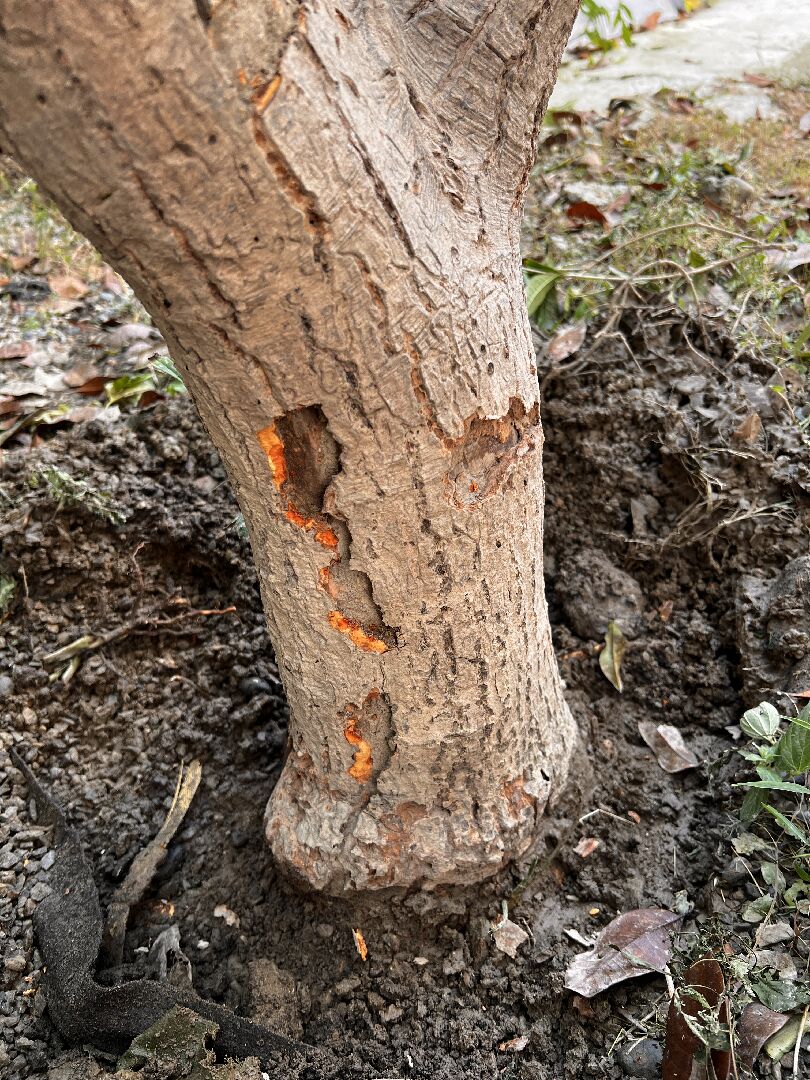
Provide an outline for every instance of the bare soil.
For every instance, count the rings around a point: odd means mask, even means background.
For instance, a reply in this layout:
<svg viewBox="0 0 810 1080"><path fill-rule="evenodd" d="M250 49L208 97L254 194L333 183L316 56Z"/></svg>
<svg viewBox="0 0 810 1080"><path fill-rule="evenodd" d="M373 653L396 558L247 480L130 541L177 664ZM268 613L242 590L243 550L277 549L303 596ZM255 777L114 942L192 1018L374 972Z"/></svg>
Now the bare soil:
<svg viewBox="0 0 810 1080"><path fill-rule="evenodd" d="M585 342L586 362L546 380L547 584L560 661L583 738L583 753L569 797L550 819L533 857L477 890L341 902L300 895L278 877L262 838L262 814L282 762L287 716L248 549L223 471L187 397L128 412L115 425L94 420L52 429L51 437L10 444L3 461L2 570L21 584L0 632L3 683L0 776L0 937L6 957L17 956L0 995L0 1073L12 1080L44 1075L67 1050L49 1023L29 917L48 886L48 834L30 825L25 788L4 750L14 743L63 804L87 846L103 903L164 818L181 762L202 759L203 783L152 890L131 919L125 959L136 972L158 930L176 921L199 993L331 1050L344 1061L346 1076L539 1080L656 1075L656 1017L633 1025L665 998L661 978L641 978L587 1002L562 989L564 968L580 947L563 933L567 927L589 935L618 912L649 905L692 907L683 946L717 928L747 932L733 911L719 912L707 884L728 862L728 785L717 766L671 775L662 771L637 732L638 721L657 718L677 726L703 762L719 762L734 744L729 732L756 688L745 693L734 595L741 574L773 578L789 559L806 552L810 472L795 418L768 386L774 374L733 355L721 332L692 325L682 313L629 308L620 323L630 350L614 338ZM177 598L199 612L235 608L235 613L191 617L160 631L146 624L86 659L70 682L49 682L43 656L83 634L114 630L148 613L177 614ZM108 493L127 520L115 526L80 506L59 509L30 475L51 462ZM596 646L620 609L629 641L621 696L599 671ZM489 932L503 901L532 936L514 960L498 951ZM741 448L731 434L752 410L764 421L761 438ZM721 506L706 506L700 472L723 478ZM627 1036L645 1033L653 1037L633 1058ZM777 678L788 678L791 658L770 657ZM587 858L573 850L583 836L600 842ZM86 343L79 330L65 363L75 363ZM352 938L361 928L369 949L364 963ZM498 1048L521 1034L529 1037L523 1050ZM235 912L234 926L214 913L220 904Z"/></svg>

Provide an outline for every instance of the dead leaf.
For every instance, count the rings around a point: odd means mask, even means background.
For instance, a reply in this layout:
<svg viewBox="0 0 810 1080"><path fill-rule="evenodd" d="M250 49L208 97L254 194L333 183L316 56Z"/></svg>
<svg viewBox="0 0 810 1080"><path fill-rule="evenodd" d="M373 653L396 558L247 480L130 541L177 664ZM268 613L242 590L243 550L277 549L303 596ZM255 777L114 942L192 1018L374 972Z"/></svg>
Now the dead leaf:
<svg viewBox="0 0 810 1080"><path fill-rule="evenodd" d="M600 933L593 949L574 958L566 973L564 986L585 998L591 998L617 983L654 972L662 973L671 959L670 936L675 924L679 923L681 917L671 911L660 908L645 908L625 913L612 920Z"/></svg>
<svg viewBox="0 0 810 1080"><path fill-rule="evenodd" d="M568 218L574 221L589 221L601 224L607 232L610 228L610 224L604 213L595 204L582 200L571 203L568 207L566 211Z"/></svg>
<svg viewBox="0 0 810 1080"><path fill-rule="evenodd" d="M77 300L86 296L89 290L85 282L75 274L67 272L62 274L49 275L48 283L53 293L62 300Z"/></svg>
<svg viewBox="0 0 810 1080"><path fill-rule="evenodd" d="M626 647L626 641L622 632L616 622L610 621L608 625L605 642L599 656L600 667L608 680L620 693L624 689L621 675L621 666Z"/></svg>
<svg viewBox="0 0 810 1080"><path fill-rule="evenodd" d="M42 394L44 387L40 382L19 379L17 380L10 380L3 388L4 394L13 397L26 397L32 395L38 395Z"/></svg>
<svg viewBox="0 0 810 1080"><path fill-rule="evenodd" d="M104 336L104 344L114 347L128 346L137 341L155 341L159 339L160 335L153 327L144 323L126 323L109 330Z"/></svg>
<svg viewBox="0 0 810 1080"><path fill-rule="evenodd" d="M32 350L30 343L23 341L19 341L0 346L0 360L24 358L30 354Z"/></svg>
<svg viewBox="0 0 810 1080"><path fill-rule="evenodd" d="M224 904L220 904L215 907L213 913L214 917L223 919L227 925L236 928L240 927L240 919L237 913Z"/></svg>
<svg viewBox="0 0 810 1080"><path fill-rule="evenodd" d="M644 19L641 25L641 29L645 31L651 31L657 26L661 16L661 11L654 11Z"/></svg>
<svg viewBox="0 0 810 1080"><path fill-rule="evenodd" d="M95 405L81 405L71 409L66 415L65 419L73 423L80 423L89 421L94 419L101 411L99 406Z"/></svg>
<svg viewBox="0 0 810 1080"><path fill-rule="evenodd" d="M29 253L25 254L8 256L6 260L14 272L21 272L34 264L37 260L38 256L34 253Z"/></svg>
<svg viewBox="0 0 810 1080"><path fill-rule="evenodd" d="M22 411L23 407L22 403L18 400L12 397L7 397L0 399L0 416L5 416L18 414Z"/></svg>
<svg viewBox="0 0 810 1080"><path fill-rule="evenodd" d="M584 859L590 856L600 845L600 841L592 837L583 837L574 848L574 853Z"/></svg>
<svg viewBox="0 0 810 1080"><path fill-rule="evenodd" d="M754 86L763 88L772 87L774 83L773 79L759 74L744 72L743 77L744 81Z"/></svg>
<svg viewBox="0 0 810 1080"><path fill-rule="evenodd" d="M75 366L67 370L63 375L63 381L66 386L73 388L79 388L89 380L98 377L99 371L93 364L87 363L83 363Z"/></svg>
<svg viewBox="0 0 810 1080"><path fill-rule="evenodd" d="M528 933L515 923L505 914L501 921L491 926L491 931L496 947L500 951L513 958L517 957L517 951L529 938Z"/></svg>
<svg viewBox="0 0 810 1080"><path fill-rule="evenodd" d="M601 173L603 169L603 163L599 154L594 150L590 148L586 148L580 155L577 163L587 168L592 174Z"/></svg>
<svg viewBox="0 0 810 1080"><path fill-rule="evenodd" d="M88 396L92 396L102 393L108 380L103 377L97 375L88 379L76 388L78 393Z"/></svg>
<svg viewBox="0 0 810 1080"><path fill-rule="evenodd" d="M580 325L562 329L557 332L548 344L546 351L548 358L556 362L562 361L577 352L583 343L586 335L586 329L584 325Z"/></svg>
<svg viewBox="0 0 810 1080"><path fill-rule="evenodd" d="M733 432L733 438L743 442L752 443L756 441L760 434L762 429L762 422L758 413L754 412L746 417Z"/></svg>
<svg viewBox="0 0 810 1080"><path fill-rule="evenodd" d="M679 730L675 726L648 721L641 721L638 725L638 730L646 744L653 750L661 768L668 773L675 773L699 766L698 757L687 746Z"/></svg>
<svg viewBox="0 0 810 1080"><path fill-rule="evenodd" d="M363 934L360 929L353 929L352 932L357 951L363 962L367 962L368 950L367 945Z"/></svg>
<svg viewBox="0 0 810 1080"><path fill-rule="evenodd" d="M519 1052L525 1049L529 1041L529 1035L523 1035L503 1042L498 1045L499 1051Z"/></svg>
<svg viewBox="0 0 810 1080"><path fill-rule="evenodd" d="M717 1015L721 1023L728 1023L727 1003L724 998L725 982L720 964L713 958L704 958L691 965L685 976L685 984L678 996L671 1001L667 1019L665 1051L662 1066L662 1080L688 1080L692 1077L695 1054L704 1045L684 1018L697 1019L708 1008ZM727 1051L712 1049L710 1053L714 1074L717 1080L728 1080L731 1064L731 1054Z"/></svg>
<svg viewBox="0 0 810 1080"><path fill-rule="evenodd" d="M785 272L789 272L803 265L810 263L810 243L798 243L791 245L791 250L777 249L765 249L765 261L771 269Z"/></svg>

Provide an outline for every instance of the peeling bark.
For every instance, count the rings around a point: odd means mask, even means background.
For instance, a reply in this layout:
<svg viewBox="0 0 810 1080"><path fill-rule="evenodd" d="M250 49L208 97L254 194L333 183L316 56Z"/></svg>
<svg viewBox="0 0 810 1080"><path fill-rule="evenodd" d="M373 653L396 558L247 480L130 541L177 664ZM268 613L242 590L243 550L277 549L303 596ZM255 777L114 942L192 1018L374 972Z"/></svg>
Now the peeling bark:
<svg viewBox="0 0 810 1080"><path fill-rule="evenodd" d="M45 0L35 6L0 0L0 139L131 284L163 332L228 471L248 523L270 630L292 711L291 753L267 810L267 834L279 863L314 886L332 891L480 880L529 846L537 818L564 783L573 735L551 648L542 577L542 483L538 388L520 270L518 241L522 200L540 123L576 6L575 0L272 0L181 0Z"/></svg>

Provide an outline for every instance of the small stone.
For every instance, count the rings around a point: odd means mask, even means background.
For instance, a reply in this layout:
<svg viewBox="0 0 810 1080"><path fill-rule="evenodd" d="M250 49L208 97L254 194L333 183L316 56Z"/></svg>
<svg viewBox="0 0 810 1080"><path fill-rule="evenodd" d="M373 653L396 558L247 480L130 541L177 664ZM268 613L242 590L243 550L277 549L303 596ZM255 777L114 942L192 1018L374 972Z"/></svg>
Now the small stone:
<svg viewBox="0 0 810 1080"><path fill-rule="evenodd" d="M32 888L30 892L30 898L34 901L38 903L45 899L52 891L49 885L44 882L37 882Z"/></svg>
<svg viewBox="0 0 810 1080"><path fill-rule="evenodd" d="M4 965L7 971L14 973L19 973L25 970L27 962L23 954L13 954L5 958Z"/></svg>
<svg viewBox="0 0 810 1080"><path fill-rule="evenodd" d="M48 851L43 857L41 861L41 868L46 871L51 869L55 861L55 851Z"/></svg>
<svg viewBox="0 0 810 1080"><path fill-rule="evenodd" d="M381 1012L381 1018L384 1023L390 1023L394 1022L402 1017L404 1010L399 1006L392 1004Z"/></svg>
<svg viewBox="0 0 810 1080"><path fill-rule="evenodd" d="M444 961L442 967L443 973L448 976L456 975L463 971L466 966L463 949L460 948L453 951Z"/></svg>
<svg viewBox="0 0 810 1080"><path fill-rule="evenodd" d="M11 678L6 675L0 675L0 698L9 696L12 692L13 688L13 683Z"/></svg>
<svg viewBox="0 0 810 1080"><path fill-rule="evenodd" d="M623 1045L617 1053L617 1059L626 1076L637 1078L637 1080L658 1080L661 1074L662 1050L659 1043L650 1039L643 1039L636 1043Z"/></svg>
<svg viewBox="0 0 810 1080"><path fill-rule="evenodd" d="M249 676L240 680L239 687L240 691L245 698L249 700L257 696L271 693L271 685L264 679L257 676Z"/></svg>

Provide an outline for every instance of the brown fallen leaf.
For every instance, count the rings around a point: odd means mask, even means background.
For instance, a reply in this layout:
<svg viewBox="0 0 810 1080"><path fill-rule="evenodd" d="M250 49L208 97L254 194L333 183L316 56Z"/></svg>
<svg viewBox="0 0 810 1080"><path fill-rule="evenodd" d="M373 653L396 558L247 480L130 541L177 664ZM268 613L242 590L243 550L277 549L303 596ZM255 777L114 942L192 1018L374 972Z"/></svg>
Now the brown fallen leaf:
<svg viewBox="0 0 810 1080"><path fill-rule="evenodd" d="M34 253L28 253L24 254L9 256L6 260L14 272L21 272L34 264L37 260L38 256Z"/></svg>
<svg viewBox="0 0 810 1080"><path fill-rule="evenodd" d="M104 377L97 375L88 379L80 385L76 387L77 392L83 395L92 396L102 393L107 381Z"/></svg>
<svg viewBox="0 0 810 1080"><path fill-rule="evenodd" d="M19 341L10 343L0 346L0 360L24 358L30 354L32 350L30 343L23 341Z"/></svg>
<svg viewBox="0 0 810 1080"><path fill-rule="evenodd" d="M644 19L641 25L641 29L645 31L651 31L657 26L661 16L661 11L654 11Z"/></svg>
<svg viewBox="0 0 810 1080"><path fill-rule="evenodd" d="M623 689L623 683L621 673L621 666L626 647L626 641L621 630L615 621L611 621L608 625L604 645L599 655L599 665L609 682L621 693Z"/></svg>
<svg viewBox="0 0 810 1080"><path fill-rule="evenodd" d="M557 332L547 345L546 352L549 359L556 362L563 360L577 352L583 343L586 335L586 329L584 325L580 325L562 329Z"/></svg>
<svg viewBox="0 0 810 1080"><path fill-rule="evenodd" d="M638 725L638 730L646 744L653 750L661 768L668 773L675 773L696 767L700 764L697 756L687 746L679 730L671 725L663 724L642 720Z"/></svg>
<svg viewBox="0 0 810 1080"><path fill-rule="evenodd" d="M732 437L743 442L752 443L756 441L760 434L762 429L762 422L758 413L754 412L747 416L732 433Z"/></svg>
<svg viewBox="0 0 810 1080"><path fill-rule="evenodd" d="M574 221L589 221L597 223L603 226L607 232L610 228L610 224L605 214L594 204L583 200L571 203L568 207L566 211L568 218Z"/></svg>
<svg viewBox="0 0 810 1080"><path fill-rule="evenodd" d="M600 841L592 837L583 837L573 849L575 854L584 859L590 856L600 845Z"/></svg>
<svg viewBox="0 0 810 1080"><path fill-rule="evenodd" d="M564 986L585 998L591 998L617 983L654 972L662 973L671 959L670 935L676 924L680 922L680 916L666 909L658 908L645 908L625 913L612 920L600 933L592 950L574 957L566 973Z"/></svg>
<svg viewBox="0 0 810 1080"><path fill-rule="evenodd" d="M352 930L354 940L357 951L363 962L367 962L368 950L367 945L362 931L358 928Z"/></svg>
<svg viewBox="0 0 810 1080"><path fill-rule="evenodd" d="M81 363L69 369L63 374L62 378L65 385L72 388L79 388L89 380L98 377L99 373L95 365L88 363Z"/></svg>
<svg viewBox="0 0 810 1080"><path fill-rule="evenodd" d="M782 1029L790 1018L788 1015L774 1011L757 1002L751 1002L744 1008L737 1026L736 1058L738 1062L751 1070L759 1054L768 1039Z"/></svg>
<svg viewBox="0 0 810 1080"><path fill-rule="evenodd" d="M784 272L789 272L803 265L810 263L810 243L797 243L791 245L790 249L765 249L765 262L771 269Z"/></svg>
<svg viewBox="0 0 810 1080"><path fill-rule="evenodd" d="M75 274L67 272L62 274L49 275L48 283L53 293L62 300L77 300L86 296L89 290L85 282Z"/></svg>
<svg viewBox="0 0 810 1080"><path fill-rule="evenodd" d="M743 72L743 80L751 85L763 88L772 87L774 83L773 79L759 74Z"/></svg>
<svg viewBox="0 0 810 1080"><path fill-rule="evenodd" d="M0 416L7 416L20 413L23 409L23 404L17 399L13 397L0 398Z"/></svg>
<svg viewBox="0 0 810 1080"><path fill-rule="evenodd" d="M66 420L72 423L80 423L89 421L95 418L102 409L97 405L80 405L74 408L71 408L65 416Z"/></svg>
<svg viewBox="0 0 810 1080"><path fill-rule="evenodd" d="M662 1080L692 1080L695 1056L704 1045L687 1020L700 1022L701 1014L709 1010L721 1024L728 1024L728 1014L727 1003L724 996L725 982L721 967L716 959L704 958L691 965L686 973L683 987L671 1001L667 1019L665 1050L662 1065ZM728 1050L711 1049L710 1054L715 1080L727 1080L731 1066L731 1056Z"/></svg>

